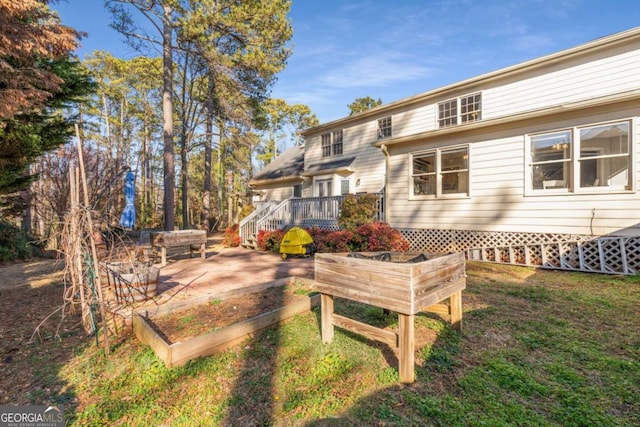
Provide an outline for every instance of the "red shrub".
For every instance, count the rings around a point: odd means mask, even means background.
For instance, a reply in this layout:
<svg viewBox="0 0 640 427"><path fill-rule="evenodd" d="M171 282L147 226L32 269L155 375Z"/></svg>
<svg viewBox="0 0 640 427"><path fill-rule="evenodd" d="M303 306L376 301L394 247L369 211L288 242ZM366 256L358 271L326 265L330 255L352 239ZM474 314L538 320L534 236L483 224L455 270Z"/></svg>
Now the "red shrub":
<svg viewBox="0 0 640 427"><path fill-rule="evenodd" d="M347 252L351 251L353 237L353 233L347 230L333 231L319 228L315 226L307 230L316 244L316 252Z"/></svg>
<svg viewBox="0 0 640 427"><path fill-rule="evenodd" d="M398 230L393 229L387 224L383 222L376 222L368 224L364 224L358 227L355 233L353 241L353 251L386 251L405 252L409 250L410 245Z"/></svg>
<svg viewBox="0 0 640 427"><path fill-rule="evenodd" d="M266 251L271 251L277 253L279 252L280 243L285 233L283 230L272 230L274 231L259 230L257 237L257 243L258 249Z"/></svg>
<svg viewBox="0 0 640 427"><path fill-rule="evenodd" d="M235 224L225 229L222 242L223 246L228 247L236 247L240 245L241 241L239 233L239 225Z"/></svg>

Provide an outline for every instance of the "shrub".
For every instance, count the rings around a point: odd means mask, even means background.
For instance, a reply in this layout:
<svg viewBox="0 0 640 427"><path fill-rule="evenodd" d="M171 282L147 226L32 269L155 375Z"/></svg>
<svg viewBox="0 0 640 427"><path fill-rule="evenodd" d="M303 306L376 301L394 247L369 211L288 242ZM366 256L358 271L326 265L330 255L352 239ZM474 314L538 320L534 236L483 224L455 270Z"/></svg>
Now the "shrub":
<svg viewBox="0 0 640 427"><path fill-rule="evenodd" d="M368 224L364 224L358 227L354 234L353 245L353 251L389 251L404 252L409 250L410 245L398 230L392 228L387 224L383 222L376 222Z"/></svg>
<svg viewBox="0 0 640 427"><path fill-rule="evenodd" d="M34 255L35 252L39 249L31 243L32 239L27 233L14 225L4 221L0 220L0 262L13 261L19 259L26 259Z"/></svg>
<svg viewBox="0 0 640 427"><path fill-rule="evenodd" d="M349 193L345 198L340 207L340 212L338 222L340 228L353 231L361 225L371 223L375 221L375 217L378 211L378 196L373 194L366 194L358 196Z"/></svg>
<svg viewBox="0 0 640 427"><path fill-rule="evenodd" d="M315 226L307 230L311 236L315 243L317 252L348 252L352 251L353 237L353 233L348 230L333 231L319 228Z"/></svg>
<svg viewBox="0 0 640 427"><path fill-rule="evenodd" d="M266 251L271 251L277 253L279 252L280 243L283 237L284 237L285 231L281 230L265 231L267 230L259 230L257 237L257 243L258 249Z"/></svg>
<svg viewBox="0 0 640 427"><path fill-rule="evenodd" d="M241 241L239 233L239 224L235 224L226 228L224 232L222 244L226 247L236 247L240 245Z"/></svg>

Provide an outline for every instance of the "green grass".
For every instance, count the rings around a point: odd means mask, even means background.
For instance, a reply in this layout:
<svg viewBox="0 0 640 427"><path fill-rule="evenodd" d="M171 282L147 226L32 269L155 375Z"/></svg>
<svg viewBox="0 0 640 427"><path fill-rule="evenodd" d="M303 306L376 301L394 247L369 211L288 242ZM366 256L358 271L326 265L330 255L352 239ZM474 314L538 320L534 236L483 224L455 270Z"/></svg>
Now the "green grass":
<svg viewBox="0 0 640 427"><path fill-rule="evenodd" d="M468 264L468 288L463 294L463 334L456 333L440 316L422 314L416 317L416 331L424 341L416 351L416 383L409 385L398 385L397 361L390 348L338 329L332 344L321 343L318 310L299 316L219 355L195 360L180 368L167 369L150 349L129 336L106 358L93 346L89 346L66 365L61 375L78 399L78 413L66 415L73 425L273 425L516 426L640 426L640 278L543 271L514 267L472 263ZM337 300L335 311L380 327L397 328L397 318L374 307Z"/></svg>

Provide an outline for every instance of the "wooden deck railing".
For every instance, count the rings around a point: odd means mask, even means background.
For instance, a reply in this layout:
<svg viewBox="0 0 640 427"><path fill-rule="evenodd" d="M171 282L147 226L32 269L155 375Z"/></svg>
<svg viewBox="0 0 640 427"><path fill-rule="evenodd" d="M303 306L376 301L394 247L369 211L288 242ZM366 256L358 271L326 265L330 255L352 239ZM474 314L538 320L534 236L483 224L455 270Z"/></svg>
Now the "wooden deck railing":
<svg viewBox="0 0 640 427"><path fill-rule="evenodd" d="M247 245L249 240L255 236L261 230L275 230L291 225L306 227L316 225L322 228L338 229L338 219L341 205L346 196L319 197L291 198L276 205L272 204L267 207L261 206L249 216L240 222L240 233L242 244ZM383 204L383 195L378 194L378 219L384 219Z"/></svg>

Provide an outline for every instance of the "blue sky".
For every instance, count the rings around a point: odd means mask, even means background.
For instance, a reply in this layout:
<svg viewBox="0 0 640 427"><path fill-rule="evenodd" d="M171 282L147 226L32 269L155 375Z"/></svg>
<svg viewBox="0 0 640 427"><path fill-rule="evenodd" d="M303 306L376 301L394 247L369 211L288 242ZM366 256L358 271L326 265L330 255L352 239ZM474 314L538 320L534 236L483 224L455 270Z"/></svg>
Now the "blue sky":
<svg viewBox="0 0 640 427"><path fill-rule="evenodd" d="M358 97L371 96L387 103L555 52L640 25L640 6L636 0L515 0L502 1L482 0L374 0L352 1L322 0L293 0L290 16L294 30L292 41L293 53L272 91L272 96L285 99L290 104L302 103L309 106L322 123L348 115L347 105ZM79 52L81 58L97 49L106 50L118 57L130 57L136 55L109 26L110 17L100 0L63 0L54 6L60 13L63 23L89 34Z"/></svg>

